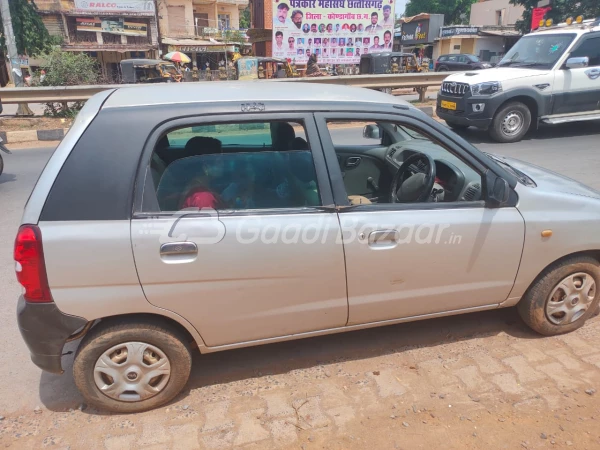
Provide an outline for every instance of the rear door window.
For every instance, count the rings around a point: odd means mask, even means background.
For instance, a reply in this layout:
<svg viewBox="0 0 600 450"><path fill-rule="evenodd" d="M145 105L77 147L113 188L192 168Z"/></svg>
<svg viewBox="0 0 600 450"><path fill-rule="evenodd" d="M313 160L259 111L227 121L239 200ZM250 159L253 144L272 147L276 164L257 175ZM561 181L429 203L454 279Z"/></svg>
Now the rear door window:
<svg viewBox="0 0 600 450"><path fill-rule="evenodd" d="M233 210L312 207L322 205L312 153L303 122L275 122L205 124L172 130L163 135L155 147L151 162L151 173L160 212L170 212L188 208L212 208L218 210Z"/></svg>

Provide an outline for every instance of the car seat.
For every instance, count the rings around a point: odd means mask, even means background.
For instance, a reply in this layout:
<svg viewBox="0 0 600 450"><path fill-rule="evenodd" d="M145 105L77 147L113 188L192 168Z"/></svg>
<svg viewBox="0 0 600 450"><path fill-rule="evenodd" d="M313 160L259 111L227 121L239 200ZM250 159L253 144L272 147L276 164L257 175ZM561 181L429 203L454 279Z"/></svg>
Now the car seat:
<svg viewBox="0 0 600 450"><path fill-rule="evenodd" d="M275 122L271 124L271 128L272 148L275 151L283 151L290 150L293 142L295 138L295 132L293 128L289 123L285 122Z"/></svg>

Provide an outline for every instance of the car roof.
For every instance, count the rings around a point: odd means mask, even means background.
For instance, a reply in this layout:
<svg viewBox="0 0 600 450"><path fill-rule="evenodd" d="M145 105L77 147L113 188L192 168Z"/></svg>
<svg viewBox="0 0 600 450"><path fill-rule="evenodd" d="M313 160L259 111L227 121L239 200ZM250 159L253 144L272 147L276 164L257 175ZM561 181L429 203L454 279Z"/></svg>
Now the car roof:
<svg viewBox="0 0 600 450"><path fill-rule="evenodd" d="M293 107L295 103L332 103L383 104L412 106L407 102L391 95L376 90L319 83L310 83L278 81L232 81L153 84L117 88L103 105L103 109L143 106L185 104L196 103L221 103L226 102L245 103L258 102L256 103L272 102L289 103Z"/></svg>

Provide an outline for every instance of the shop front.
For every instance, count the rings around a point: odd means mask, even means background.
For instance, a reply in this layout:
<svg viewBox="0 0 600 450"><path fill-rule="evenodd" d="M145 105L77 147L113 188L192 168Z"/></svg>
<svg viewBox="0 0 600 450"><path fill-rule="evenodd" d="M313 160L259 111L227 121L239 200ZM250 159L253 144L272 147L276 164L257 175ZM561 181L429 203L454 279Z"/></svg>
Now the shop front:
<svg viewBox="0 0 600 450"><path fill-rule="evenodd" d="M420 15L402 18L399 39L399 46L403 52L408 52L415 53L420 60L433 60L433 51L435 40L439 35L441 27L443 26L444 14L418 14Z"/></svg>
<svg viewBox="0 0 600 450"><path fill-rule="evenodd" d="M482 61L494 63L498 62L502 57L520 37L520 33L512 27L492 26L472 26L450 26L442 27L440 31L440 36L436 41L433 56L436 60L440 55L453 54L469 54L477 56Z"/></svg>
<svg viewBox="0 0 600 450"><path fill-rule="evenodd" d="M93 2L82 0L74 0L73 8L61 10L63 19L65 36L62 48L67 51L83 52L96 59L107 81L120 82L120 68L119 64L121 60L135 58L158 58L158 31L154 1L114 0L110 2Z"/></svg>
<svg viewBox="0 0 600 450"><path fill-rule="evenodd" d="M219 42L203 41L192 39L176 39L164 38L162 41L164 54L174 51L178 51L184 53L191 59L193 68L202 71L219 71L222 67L231 68L233 59L236 54L240 54L243 47L238 44L232 44Z"/></svg>

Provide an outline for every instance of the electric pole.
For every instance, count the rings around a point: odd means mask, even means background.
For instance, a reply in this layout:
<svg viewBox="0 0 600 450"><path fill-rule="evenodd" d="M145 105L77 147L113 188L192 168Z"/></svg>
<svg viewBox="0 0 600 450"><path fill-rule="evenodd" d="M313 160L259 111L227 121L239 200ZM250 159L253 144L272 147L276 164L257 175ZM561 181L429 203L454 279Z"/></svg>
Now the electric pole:
<svg viewBox="0 0 600 450"><path fill-rule="evenodd" d="M4 31L4 35L9 57L10 76L14 82L16 87L23 87L23 78L19 62L19 57L12 25L12 21L9 3L9 0L0 0L0 13L2 16ZM33 113L26 103L20 103L16 114L19 116L31 116Z"/></svg>

